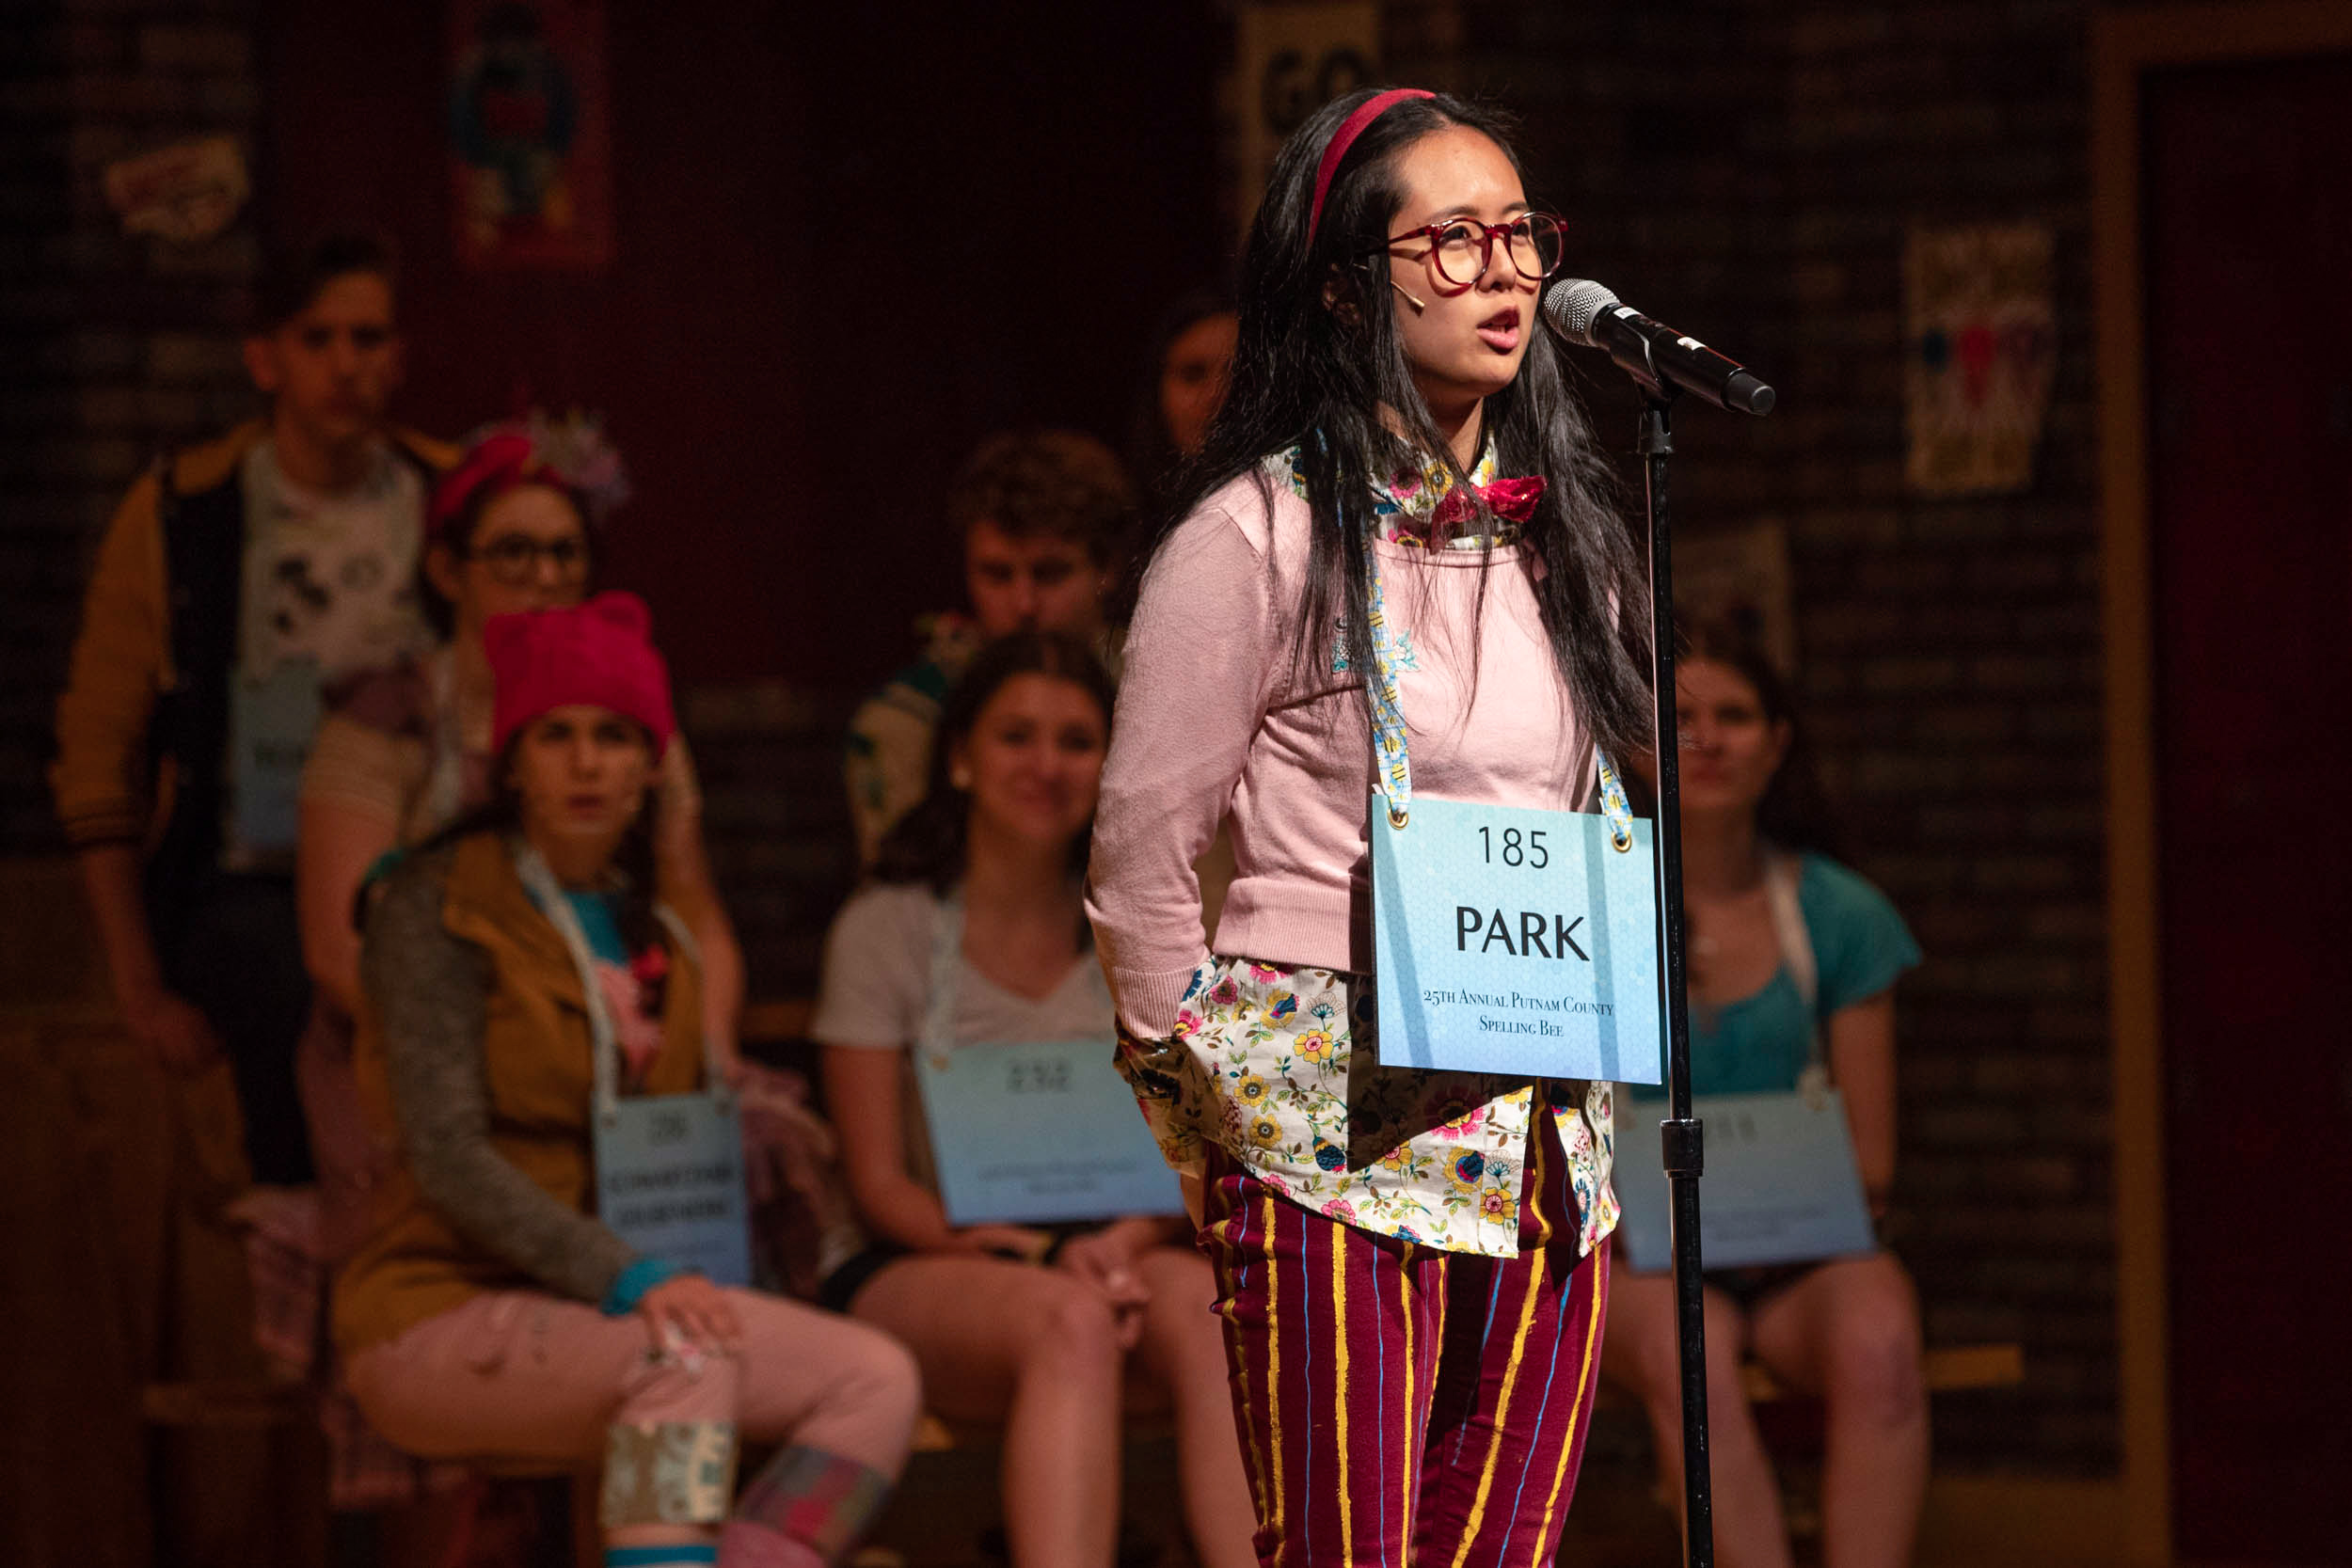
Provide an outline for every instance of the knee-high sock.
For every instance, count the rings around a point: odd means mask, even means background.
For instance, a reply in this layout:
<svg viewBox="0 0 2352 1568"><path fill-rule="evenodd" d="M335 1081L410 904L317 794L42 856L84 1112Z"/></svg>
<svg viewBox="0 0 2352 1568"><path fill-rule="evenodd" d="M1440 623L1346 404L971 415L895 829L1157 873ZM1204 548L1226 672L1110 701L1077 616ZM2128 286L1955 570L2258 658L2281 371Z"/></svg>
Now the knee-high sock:
<svg viewBox="0 0 2352 1568"><path fill-rule="evenodd" d="M733 1517L721 1532L721 1561L728 1568L819 1568L837 1561L866 1531L886 1500L892 1486L886 1476L858 1462L821 1449L793 1446L777 1454L747 1486Z"/></svg>

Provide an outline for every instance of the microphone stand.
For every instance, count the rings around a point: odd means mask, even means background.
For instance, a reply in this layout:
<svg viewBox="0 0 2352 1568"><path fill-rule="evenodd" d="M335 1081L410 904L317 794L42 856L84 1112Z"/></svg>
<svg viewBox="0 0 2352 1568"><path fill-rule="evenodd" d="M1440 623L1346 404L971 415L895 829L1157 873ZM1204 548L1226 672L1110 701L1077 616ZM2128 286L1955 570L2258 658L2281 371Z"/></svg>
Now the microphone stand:
<svg viewBox="0 0 2352 1568"><path fill-rule="evenodd" d="M1699 1182L1703 1169L1703 1122L1692 1114L1679 814L1678 736L1667 463L1673 451L1670 407L1677 389L1668 381L1635 372L1645 395L1636 446L1644 460L1649 530L1652 653L1658 768L1656 826L1670 1117L1661 1123L1664 1168L1670 1183L1670 1228L1681 1401L1686 1565L1690 1568L1712 1568L1713 1555L1700 1224Z"/></svg>
<svg viewBox="0 0 2352 1568"><path fill-rule="evenodd" d="M1655 832L1670 1116L1661 1123L1664 1169L1670 1187L1670 1229L1682 1419L1686 1568L1713 1568L1699 1184L1704 1166L1703 1123L1692 1115L1686 980L1675 638L1669 516L1668 460L1673 451L1670 410L1680 388L1655 361L1651 340L1598 341L1573 336L1547 310L1538 313L1565 342L1601 348L1635 381L1644 399L1636 447L1644 461L1649 535L1652 656L1658 768ZM1737 399L1708 398L1728 409L1762 416L1772 407L1773 392L1741 370L1750 387Z"/></svg>

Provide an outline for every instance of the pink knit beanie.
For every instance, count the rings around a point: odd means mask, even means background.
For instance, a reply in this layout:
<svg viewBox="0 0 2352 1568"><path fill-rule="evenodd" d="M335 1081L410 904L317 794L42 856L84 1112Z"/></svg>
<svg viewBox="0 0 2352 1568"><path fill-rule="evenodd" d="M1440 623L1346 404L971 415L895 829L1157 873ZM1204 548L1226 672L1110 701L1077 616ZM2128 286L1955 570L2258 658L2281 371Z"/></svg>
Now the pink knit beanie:
<svg viewBox="0 0 2352 1568"><path fill-rule="evenodd" d="M599 706L638 721L651 733L657 760L665 752L675 725L666 664L650 641L650 614L641 598L624 592L605 592L578 606L492 617L484 628L485 647L495 676L493 745L501 754L522 726L556 707L580 704Z"/></svg>

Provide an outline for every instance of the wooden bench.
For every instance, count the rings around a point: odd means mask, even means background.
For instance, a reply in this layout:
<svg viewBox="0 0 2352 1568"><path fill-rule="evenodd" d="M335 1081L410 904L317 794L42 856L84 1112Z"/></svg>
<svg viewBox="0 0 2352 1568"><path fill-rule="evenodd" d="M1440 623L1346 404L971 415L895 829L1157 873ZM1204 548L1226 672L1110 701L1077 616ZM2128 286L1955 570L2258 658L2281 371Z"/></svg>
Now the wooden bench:
<svg viewBox="0 0 2352 1568"><path fill-rule="evenodd" d="M1929 1349L1923 1360L1924 1381L1931 1393L2018 1386L2025 1379L2022 1348L2015 1343L1990 1343ZM815 1007L812 999L788 997L747 1005L740 1019L739 1035L744 1041L772 1046L803 1042ZM956 1425L927 1413L916 1430L914 1452L944 1452L993 1443L993 1432L987 1428ZM1763 1405L1800 1396L1753 1361L1743 1369L1743 1382L1751 1401Z"/></svg>
<svg viewBox="0 0 2352 1568"><path fill-rule="evenodd" d="M739 1020L739 1036L742 1040L771 1043L803 1040L814 1011L814 998L789 998L751 1003L745 1006Z"/></svg>
<svg viewBox="0 0 2352 1568"><path fill-rule="evenodd" d="M1001 1440L1001 1427L995 1423L953 1421L927 1410L916 1423L911 1451L915 1454L941 1454L996 1447ZM1131 1445L1171 1437L1174 1428L1167 1416L1154 1415L1128 1420L1124 1428L1125 1441Z"/></svg>
<svg viewBox="0 0 2352 1568"><path fill-rule="evenodd" d="M317 1390L309 1384L234 1380L149 1383L141 1391L142 1417L149 1426L178 1429L265 1428L294 1425L309 1418L317 1402Z"/></svg>
<svg viewBox="0 0 2352 1568"><path fill-rule="evenodd" d="M1923 1383L1931 1393L2020 1386L2024 1381L2023 1349L2013 1342L1928 1349L1922 1359ZM1805 1396L1781 1383L1761 1364L1751 1362L1742 1368L1742 1380L1750 1401L1759 1404Z"/></svg>

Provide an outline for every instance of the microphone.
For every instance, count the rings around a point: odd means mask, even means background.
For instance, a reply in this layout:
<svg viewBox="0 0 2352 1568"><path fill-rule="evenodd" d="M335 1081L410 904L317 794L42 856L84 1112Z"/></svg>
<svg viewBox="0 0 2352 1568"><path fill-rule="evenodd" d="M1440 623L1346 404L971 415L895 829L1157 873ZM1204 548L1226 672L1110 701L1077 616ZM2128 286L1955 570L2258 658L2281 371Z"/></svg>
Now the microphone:
<svg viewBox="0 0 2352 1568"><path fill-rule="evenodd" d="M1770 413L1776 400L1773 390L1738 362L1670 326L1647 317L1622 304L1614 293L1592 280L1569 278L1559 282L1546 293L1541 309L1555 328L1572 343L1604 350L1643 387L1664 394L1668 382L1726 410L1760 416Z"/></svg>

